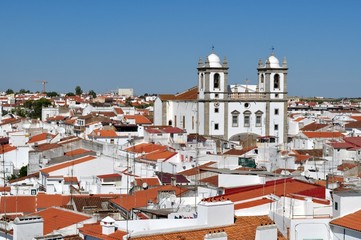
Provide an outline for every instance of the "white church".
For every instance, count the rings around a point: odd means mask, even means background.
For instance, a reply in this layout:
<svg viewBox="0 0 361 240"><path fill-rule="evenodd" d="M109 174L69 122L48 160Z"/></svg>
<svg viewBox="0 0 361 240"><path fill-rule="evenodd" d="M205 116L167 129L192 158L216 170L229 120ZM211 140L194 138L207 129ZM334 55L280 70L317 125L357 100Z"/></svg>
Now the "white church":
<svg viewBox="0 0 361 240"><path fill-rule="evenodd" d="M264 62L260 59L258 63L258 85L240 84L228 85L228 64L226 58L221 62L219 57L213 51L205 60L199 59L198 66L198 85L183 92L178 94L165 94L159 95L154 104L154 125L168 125L185 129L189 133L198 133L207 137L233 142L238 142L245 147L245 141L253 141L258 137L263 136L272 137L277 144L284 144L287 140L287 71L288 69L286 59L280 64L278 59L273 54Z"/></svg>

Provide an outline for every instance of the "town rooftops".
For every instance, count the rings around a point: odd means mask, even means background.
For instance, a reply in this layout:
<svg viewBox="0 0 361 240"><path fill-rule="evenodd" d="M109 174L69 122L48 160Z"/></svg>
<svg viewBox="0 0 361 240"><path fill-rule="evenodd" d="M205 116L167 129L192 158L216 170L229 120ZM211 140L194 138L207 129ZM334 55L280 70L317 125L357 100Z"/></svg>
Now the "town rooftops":
<svg viewBox="0 0 361 240"><path fill-rule="evenodd" d="M194 87L189 89L185 91L174 95L170 94L160 94L159 97L162 100L196 100L198 96L198 87L196 86Z"/></svg>
<svg viewBox="0 0 361 240"><path fill-rule="evenodd" d="M5 144L7 145L1 145L0 148L0 154L2 154L10 152L17 149L15 146L11 146L10 144Z"/></svg>
<svg viewBox="0 0 361 240"><path fill-rule="evenodd" d="M167 146L160 145L156 144L148 143L142 143L128 148L124 150L131 152L138 153L149 153L161 150L163 150L167 149Z"/></svg>
<svg viewBox="0 0 361 240"><path fill-rule="evenodd" d="M40 133L42 134L35 135L30 138L28 142L29 143L33 143L46 140L50 140L54 138L56 136L48 133Z"/></svg>
<svg viewBox="0 0 361 240"><path fill-rule="evenodd" d="M319 124L314 122L312 123L307 125L300 129L300 131L317 131L327 127L329 125L327 124Z"/></svg>
<svg viewBox="0 0 361 240"><path fill-rule="evenodd" d="M125 115L124 118L127 119L131 120L135 120L135 123L138 124L152 124L152 121L150 120L146 117L142 115Z"/></svg>

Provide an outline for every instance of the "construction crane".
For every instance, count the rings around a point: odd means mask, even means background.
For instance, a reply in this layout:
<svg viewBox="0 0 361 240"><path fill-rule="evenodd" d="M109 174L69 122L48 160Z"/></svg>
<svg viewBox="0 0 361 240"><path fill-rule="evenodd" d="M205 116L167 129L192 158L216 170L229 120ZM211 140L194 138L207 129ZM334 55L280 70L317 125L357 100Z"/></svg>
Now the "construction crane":
<svg viewBox="0 0 361 240"><path fill-rule="evenodd" d="M35 82L40 82L42 85L43 86L42 93L46 93L46 84L49 82L45 81L39 81L41 80Z"/></svg>

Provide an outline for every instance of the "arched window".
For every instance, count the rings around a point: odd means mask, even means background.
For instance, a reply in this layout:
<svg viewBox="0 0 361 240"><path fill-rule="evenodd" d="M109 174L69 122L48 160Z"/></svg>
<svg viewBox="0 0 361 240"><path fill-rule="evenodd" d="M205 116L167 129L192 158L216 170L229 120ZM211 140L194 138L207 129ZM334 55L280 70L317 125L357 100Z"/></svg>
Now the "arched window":
<svg viewBox="0 0 361 240"><path fill-rule="evenodd" d="M261 74L260 83L263 84L264 82L264 76L265 75Z"/></svg>
<svg viewBox="0 0 361 240"><path fill-rule="evenodd" d="M280 78L279 74L275 74L274 77L274 89L279 89L280 87Z"/></svg>
<svg viewBox="0 0 361 240"><path fill-rule="evenodd" d="M214 73L214 87L215 89L220 87L220 76L217 72L215 75Z"/></svg>
<svg viewBox="0 0 361 240"><path fill-rule="evenodd" d="M203 83L204 85L204 77L203 72L200 77L200 80L201 84L200 82L201 87L199 88L203 89L204 88Z"/></svg>
<svg viewBox="0 0 361 240"><path fill-rule="evenodd" d="M169 126L172 126L172 120L169 120L168 123Z"/></svg>

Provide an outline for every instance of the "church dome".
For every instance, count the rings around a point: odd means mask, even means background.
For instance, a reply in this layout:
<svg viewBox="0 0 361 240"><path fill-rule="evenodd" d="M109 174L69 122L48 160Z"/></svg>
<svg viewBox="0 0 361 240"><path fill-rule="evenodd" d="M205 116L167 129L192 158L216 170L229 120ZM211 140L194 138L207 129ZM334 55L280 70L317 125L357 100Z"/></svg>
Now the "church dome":
<svg viewBox="0 0 361 240"><path fill-rule="evenodd" d="M268 59L269 63L270 63L270 67L273 68L280 68L279 60L272 54Z"/></svg>
<svg viewBox="0 0 361 240"><path fill-rule="evenodd" d="M220 59L213 51L208 57L209 66L212 67L222 67L221 62L220 64Z"/></svg>

